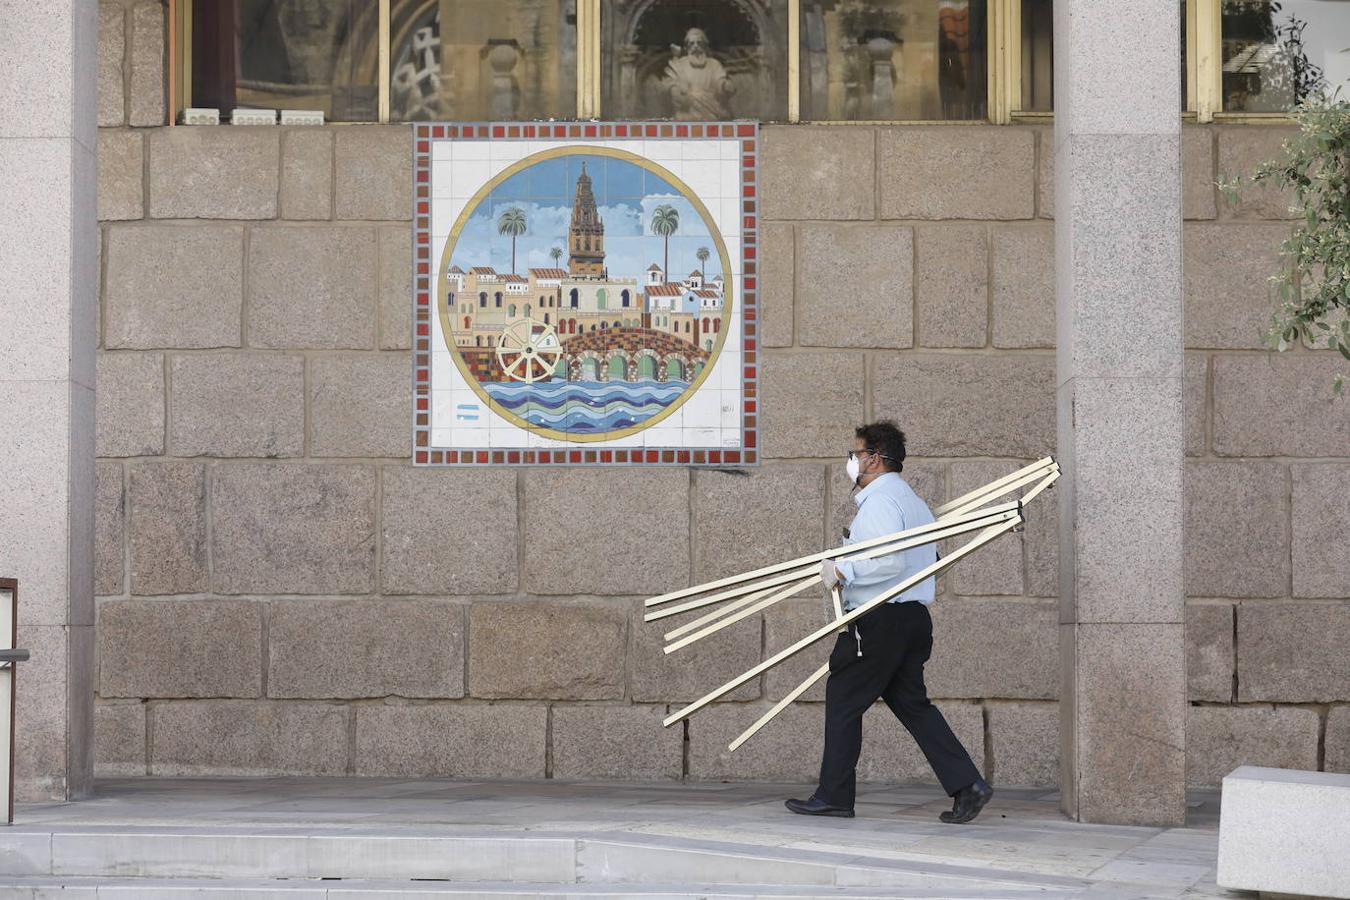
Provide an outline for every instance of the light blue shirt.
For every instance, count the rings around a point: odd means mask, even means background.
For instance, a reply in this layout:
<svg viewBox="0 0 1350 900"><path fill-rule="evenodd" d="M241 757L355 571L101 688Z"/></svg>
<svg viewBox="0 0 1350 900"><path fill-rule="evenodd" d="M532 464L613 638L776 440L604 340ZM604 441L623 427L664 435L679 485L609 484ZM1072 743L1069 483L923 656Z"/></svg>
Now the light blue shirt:
<svg viewBox="0 0 1350 900"><path fill-rule="evenodd" d="M854 496L858 511L850 526L846 545L860 542L931 523L935 520L928 506L897 473L887 472L869 483ZM852 609L891 589L937 560L936 543L932 543L871 559L839 562L835 565L842 575L844 609ZM929 577L889 602L916 601L930 606L935 596L935 578Z"/></svg>

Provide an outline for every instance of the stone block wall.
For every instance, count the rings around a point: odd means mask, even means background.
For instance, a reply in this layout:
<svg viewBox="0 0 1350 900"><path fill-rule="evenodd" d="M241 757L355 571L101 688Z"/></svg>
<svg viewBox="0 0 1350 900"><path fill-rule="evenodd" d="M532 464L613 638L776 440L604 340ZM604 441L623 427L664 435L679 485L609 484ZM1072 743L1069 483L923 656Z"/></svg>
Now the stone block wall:
<svg viewBox="0 0 1350 900"><path fill-rule="evenodd" d="M763 160L763 466L747 470L444 470L410 466L408 136L403 126L163 128L162 55L152 38L158 2L102 3L99 200L101 232L97 474L98 771L103 774L261 773L811 781L818 766L822 719L819 688L733 756L725 744L820 661L821 651L756 680L672 730L659 720L823 620L822 602L802 598L671 657L660 653L660 626L642 623L640 598L835 544L852 508L842 462L857 422L892 416L911 436L906 478L934 504L1055 450L1052 131L1044 127L765 127ZM1186 126L1184 144L1187 462L1186 513L1191 782L1211 785L1238 762L1346 770L1350 765L1350 564L1343 548L1350 521L1350 407L1328 401L1334 358L1304 347L1277 357L1261 349L1275 245L1286 229L1280 197L1221 204L1211 182L1274 152L1279 128ZM941 580L929 688L979 763L1003 784L1053 785L1058 774L1057 526L1053 499L1034 505L1026 530L980 552ZM929 781L931 774L896 721L882 708L867 718L862 778Z"/></svg>

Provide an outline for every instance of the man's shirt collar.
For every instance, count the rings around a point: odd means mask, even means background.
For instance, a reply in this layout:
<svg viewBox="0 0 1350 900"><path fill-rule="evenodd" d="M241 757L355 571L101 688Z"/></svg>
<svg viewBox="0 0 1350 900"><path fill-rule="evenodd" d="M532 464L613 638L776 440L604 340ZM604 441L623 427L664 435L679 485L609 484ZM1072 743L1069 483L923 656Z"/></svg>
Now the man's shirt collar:
<svg viewBox="0 0 1350 900"><path fill-rule="evenodd" d="M856 492L854 496L854 501L856 505L861 506L865 498L876 490L881 486L892 483L892 479L899 481L901 479L899 473L893 472L885 472L872 481L866 486Z"/></svg>

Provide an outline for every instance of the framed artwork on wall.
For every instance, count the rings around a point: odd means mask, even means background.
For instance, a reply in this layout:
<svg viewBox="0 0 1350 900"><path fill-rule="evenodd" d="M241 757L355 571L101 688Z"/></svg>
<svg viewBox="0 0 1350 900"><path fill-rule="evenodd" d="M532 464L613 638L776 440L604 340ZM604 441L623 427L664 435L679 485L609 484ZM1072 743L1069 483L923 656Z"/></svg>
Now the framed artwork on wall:
<svg viewBox="0 0 1350 900"><path fill-rule="evenodd" d="M413 308L414 462L420 465L754 465L758 457L757 325L758 126L754 123L540 123L418 124L414 132Z"/></svg>

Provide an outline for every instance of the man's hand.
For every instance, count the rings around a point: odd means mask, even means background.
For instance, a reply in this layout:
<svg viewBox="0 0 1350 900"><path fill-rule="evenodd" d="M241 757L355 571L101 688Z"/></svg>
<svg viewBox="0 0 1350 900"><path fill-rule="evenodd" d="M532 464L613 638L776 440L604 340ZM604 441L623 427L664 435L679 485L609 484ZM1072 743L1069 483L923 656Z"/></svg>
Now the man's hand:
<svg viewBox="0 0 1350 900"><path fill-rule="evenodd" d="M821 571L821 580L827 588L832 588L839 583L841 579L841 575L832 560L827 559L822 562Z"/></svg>

